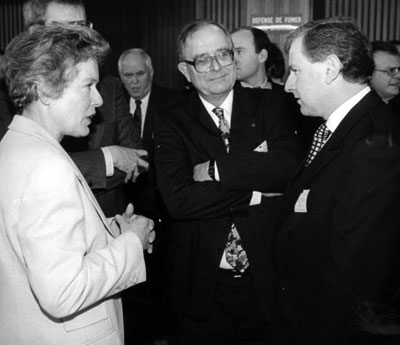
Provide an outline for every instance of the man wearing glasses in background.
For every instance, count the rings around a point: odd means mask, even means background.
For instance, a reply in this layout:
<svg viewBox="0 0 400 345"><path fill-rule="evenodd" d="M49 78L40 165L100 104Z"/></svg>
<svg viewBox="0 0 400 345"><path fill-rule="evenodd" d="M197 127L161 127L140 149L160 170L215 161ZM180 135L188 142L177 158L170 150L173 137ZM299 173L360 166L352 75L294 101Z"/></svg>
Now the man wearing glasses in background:
<svg viewBox="0 0 400 345"><path fill-rule="evenodd" d="M378 93L382 100L398 112L400 112L400 107L397 102L393 102L394 98L400 94L400 57L397 49L395 45L389 42L383 41L374 41L372 44L372 51L375 64L375 68L369 85Z"/></svg>
<svg viewBox="0 0 400 345"><path fill-rule="evenodd" d="M274 275L271 250L275 226L275 218L278 194L282 193L290 176L299 161L294 131L285 121L287 113L282 92L276 93L272 90L258 90L235 87L236 75L231 37L225 28L213 21L196 21L184 27L178 39L179 70L193 86L183 99L161 113L156 122L155 141L155 158L157 179L161 193L172 219L167 264L168 290L176 319L174 344L230 344L267 344L270 334L271 304Z"/></svg>
<svg viewBox="0 0 400 345"><path fill-rule="evenodd" d="M82 138L66 137L62 142L63 147L70 153L72 158L81 171L95 195L106 216L111 216L117 213L122 213L126 206L123 190L126 182L130 180L135 181L141 171L148 169L148 164L142 157L147 155L146 150L141 150L141 139L136 133L129 112L129 107L123 93L122 85L118 78L111 76L102 76L97 87L103 99L103 105L96 109L96 115L90 128L89 136ZM81 0L29 0L24 3L23 11L25 26L28 30L32 25L47 25L57 23L61 23L73 25L83 25L91 28L93 24L87 20L84 6Z"/></svg>

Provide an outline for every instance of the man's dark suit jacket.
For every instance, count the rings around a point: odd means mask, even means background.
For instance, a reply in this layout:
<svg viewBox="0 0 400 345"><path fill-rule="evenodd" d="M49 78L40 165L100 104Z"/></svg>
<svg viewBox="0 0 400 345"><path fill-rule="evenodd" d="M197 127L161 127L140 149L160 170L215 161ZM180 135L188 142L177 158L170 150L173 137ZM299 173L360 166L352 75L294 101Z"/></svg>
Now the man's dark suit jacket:
<svg viewBox="0 0 400 345"><path fill-rule="evenodd" d="M61 143L64 148L70 155L86 179L89 185L93 190L103 210L107 216L113 216L117 212L122 213L126 206L123 197L123 187L125 174L116 169L114 176L109 178L106 177L106 169L104 157L100 147L111 145L119 145L134 148L140 147L140 138L135 137L132 123L127 102L124 96L122 85L117 77L107 76L100 81L97 87L103 99L103 105L96 109L96 115L90 128L90 133L87 137L79 138L65 137ZM0 93L0 140L7 130L8 126L16 112L9 98L7 89L5 84L1 84Z"/></svg>
<svg viewBox="0 0 400 345"><path fill-rule="evenodd" d="M154 122L160 111L172 103L182 94L178 91L165 88L152 83L151 91L145 118L142 140L142 148L148 152L149 170L139 175L135 183L130 183L128 187L128 199L135 205L135 209L138 213L154 219L162 219L166 217L166 211L160 196L156 180L154 164L154 145L153 141L154 137ZM125 91L125 98L129 104L129 96Z"/></svg>
<svg viewBox="0 0 400 345"><path fill-rule="evenodd" d="M285 223L276 242L276 259L280 283L277 293L280 316L277 323L282 338L280 344L301 345L319 345L370 344L370 340L363 328L373 330L373 326L366 321L370 318L385 320L391 307L389 299L399 293L400 217L400 130L398 118L381 100L375 92L371 91L348 113L322 149L308 167L299 169L286 195L286 206Z"/></svg>
<svg viewBox="0 0 400 345"><path fill-rule="evenodd" d="M235 86L234 91L230 136L230 153L226 154L219 130L204 107L196 90L192 90L178 103L162 113L157 119L155 135L155 158L157 178L162 196L173 219L167 261L169 290L173 305L194 318L204 320L208 315L216 288L218 269L233 219L241 236L248 255L256 293L262 311L267 321L270 320L270 307L274 276L272 265L272 240L275 227L275 214L276 200L263 197L260 205L249 207L252 191L273 192L283 192L290 175L298 163L298 153L292 128L286 123L285 94L267 90L250 90ZM222 182L207 181L197 183L193 179L193 169L195 165L215 158ZM266 140L269 152L261 153L253 150Z"/></svg>

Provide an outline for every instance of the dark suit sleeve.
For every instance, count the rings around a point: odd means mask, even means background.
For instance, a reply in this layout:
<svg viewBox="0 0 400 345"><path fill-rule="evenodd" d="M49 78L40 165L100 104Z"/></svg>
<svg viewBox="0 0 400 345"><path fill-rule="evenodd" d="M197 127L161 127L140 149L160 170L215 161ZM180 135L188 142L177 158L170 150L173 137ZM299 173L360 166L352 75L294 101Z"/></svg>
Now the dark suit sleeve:
<svg viewBox="0 0 400 345"><path fill-rule="evenodd" d="M379 314L387 307L391 308L393 304L391 297L398 293L399 284L393 281L393 276L398 276L397 268L399 263L400 225L399 209L400 201L400 149L384 136L377 136L366 140L350 153L352 164L343 171L343 183L338 185L332 212L331 253L332 266L327 269L332 278L331 283L325 290L324 302L321 306L321 316L315 326L315 338L311 344L338 344L345 340L339 338L345 334L350 321L346 316L353 315L352 323L359 329L368 329L371 333L374 327L371 321L385 320L385 315ZM378 304L380 312L374 315L374 309Z"/></svg>
<svg viewBox="0 0 400 345"><path fill-rule="evenodd" d="M80 152L76 152L68 153L81 172L92 189L102 189L107 187L106 169L104 155L101 149L96 149Z"/></svg>
<svg viewBox="0 0 400 345"><path fill-rule="evenodd" d="M220 157L216 160L221 182L224 188L229 189L243 189L252 191L271 192L284 192L289 179L302 158L302 152L301 145L295 133L295 125L292 121L293 117L291 113L293 109L287 106L285 93L269 93L261 105L262 115L257 125L264 129L264 138L268 147L268 152L232 152L228 155Z"/></svg>
<svg viewBox="0 0 400 345"><path fill-rule="evenodd" d="M209 219L224 216L234 209L242 207L248 207L252 193L244 192L225 191L219 182L195 182L193 179L193 165L188 150L194 150L191 143L187 142L187 135L180 135L188 129L179 126L175 120L173 112L168 114L160 114L156 122L155 141L155 159L157 178L160 190L168 210L172 217L180 220L197 219Z"/></svg>

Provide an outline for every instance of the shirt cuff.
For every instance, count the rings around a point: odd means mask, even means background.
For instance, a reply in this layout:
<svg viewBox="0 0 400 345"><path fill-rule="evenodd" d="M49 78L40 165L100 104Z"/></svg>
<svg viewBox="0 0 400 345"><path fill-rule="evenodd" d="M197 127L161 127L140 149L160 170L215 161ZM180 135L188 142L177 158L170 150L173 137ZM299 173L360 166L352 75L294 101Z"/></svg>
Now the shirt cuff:
<svg viewBox="0 0 400 345"><path fill-rule="evenodd" d="M105 162L106 166L106 176L109 177L114 175L114 165L112 155L108 147L102 147L101 149L104 155Z"/></svg>
<svg viewBox="0 0 400 345"><path fill-rule="evenodd" d="M217 165L217 162L214 163L215 171L215 181L218 181L219 183L220 179Z"/></svg>
<svg viewBox="0 0 400 345"><path fill-rule="evenodd" d="M250 206L257 205L261 204L262 194L262 193L257 191L253 191L251 200L250 201Z"/></svg>

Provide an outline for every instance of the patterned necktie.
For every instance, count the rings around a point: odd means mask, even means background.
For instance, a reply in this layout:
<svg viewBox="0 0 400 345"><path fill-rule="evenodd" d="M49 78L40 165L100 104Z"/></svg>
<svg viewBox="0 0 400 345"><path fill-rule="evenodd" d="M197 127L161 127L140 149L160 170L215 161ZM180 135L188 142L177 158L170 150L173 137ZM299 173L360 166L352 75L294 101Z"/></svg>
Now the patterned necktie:
<svg viewBox="0 0 400 345"><path fill-rule="evenodd" d="M233 222L231 225L231 230L228 236L227 242L225 248L225 253L227 262L236 270L243 273L249 266L247 255L243 247L241 239L236 227ZM229 143L230 133L229 124L224 116L223 108L214 108L213 112L219 119L219 127L222 139L224 143L225 147L227 153L229 153Z"/></svg>
<svg viewBox="0 0 400 345"><path fill-rule="evenodd" d="M224 116L224 112L222 108L217 107L212 110L215 115L219 118L219 128L223 142L225 146L226 152L229 153L229 145L230 133L229 124Z"/></svg>
<svg viewBox="0 0 400 345"><path fill-rule="evenodd" d="M312 145L307 157L305 165L307 167L315 157L317 154L322 148L327 141L329 137L331 134L331 132L324 123L319 126L319 127L315 133L313 139Z"/></svg>
<svg viewBox="0 0 400 345"><path fill-rule="evenodd" d="M136 106L136 108L133 117L133 121L135 129L135 132L139 134L138 135L139 139L141 136L141 127L142 121L141 100L135 100Z"/></svg>

